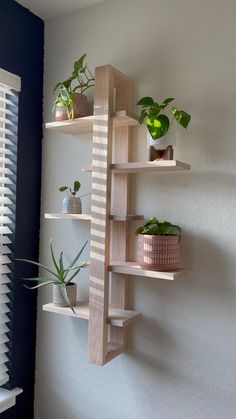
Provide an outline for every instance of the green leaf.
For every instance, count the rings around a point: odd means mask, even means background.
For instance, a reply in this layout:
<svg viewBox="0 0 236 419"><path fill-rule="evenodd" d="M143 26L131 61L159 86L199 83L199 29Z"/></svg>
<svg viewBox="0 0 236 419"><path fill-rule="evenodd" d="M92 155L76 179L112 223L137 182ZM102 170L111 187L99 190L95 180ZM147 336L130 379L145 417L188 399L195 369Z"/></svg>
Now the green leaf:
<svg viewBox="0 0 236 419"><path fill-rule="evenodd" d="M136 105L141 106L149 106L153 105L154 101L151 97L144 97L138 101Z"/></svg>
<svg viewBox="0 0 236 419"><path fill-rule="evenodd" d="M35 262L27 259L19 258L14 259L16 260L32 264L39 267L44 269L51 273L53 275L57 277L59 276L54 272L49 269L49 268L44 265L40 263Z"/></svg>
<svg viewBox="0 0 236 419"><path fill-rule="evenodd" d="M32 278L21 278L22 280L27 281L32 281L37 282L35 281L42 282L54 281L54 280L50 278L40 277L34 277Z"/></svg>
<svg viewBox="0 0 236 419"><path fill-rule="evenodd" d="M166 134L169 128L170 124L169 118L165 115L162 114L157 117L149 117L147 121L147 126L151 136L153 139L154 140L160 138Z"/></svg>
<svg viewBox="0 0 236 419"><path fill-rule="evenodd" d="M63 250L60 254L59 261L59 270L61 274L62 274L64 270L63 257Z"/></svg>
<svg viewBox="0 0 236 419"><path fill-rule="evenodd" d="M85 58L87 54L83 54L78 60L74 62L74 71L77 72L77 75L84 66L83 65L84 58Z"/></svg>
<svg viewBox="0 0 236 419"><path fill-rule="evenodd" d="M153 216L154 217L150 217L146 224L145 223L144 227L148 226L152 224L158 224L158 222L157 218Z"/></svg>
<svg viewBox="0 0 236 419"><path fill-rule="evenodd" d="M59 191L62 192L66 191L68 188L68 186L63 186L59 188Z"/></svg>
<svg viewBox="0 0 236 419"><path fill-rule="evenodd" d="M177 108L173 107L172 110L172 112L176 120L182 127L187 128L188 125L191 119L191 115L182 110L178 110Z"/></svg>
<svg viewBox="0 0 236 419"><path fill-rule="evenodd" d="M133 234L136 236L143 233L144 229L144 228L145 227L141 226L139 227L135 230Z"/></svg>
<svg viewBox="0 0 236 419"><path fill-rule="evenodd" d="M62 99L62 100L66 102L70 97L70 93L66 87L64 85L60 90L60 96Z"/></svg>
<svg viewBox="0 0 236 419"><path fill-rule="evenodd" d="M79 268L66 282L66 284L69 284L76 275L80 272L81 268Z"/></svg>
<svg viewBox="0 0 236 419"><path fill-rule="evenodd" d="M56 261L52 245L52 237L50 240L50 247L52 259L57 272L59 274L60 271L59 266Z"/></svg>
<svg viewBox="0 0 236 419"><path fill-rule="evenodd" d="M36 289L43 286L51 284L55 284L58 282L52 281L47 281L49 282L44 282L37 285L38 286L30 287L24 284L22 285L26 288L29 289L33 290L31 289Z"/></svg>
<svg viewBox="0 0 236 419"><path fill-rule="evenodd" d="M57 83L53 89L53 94L55 94L55 93L58 88L58 87L63 85L63 82L61 81Z"/></svg>
<svg viewBox="0 0 236 419"><path fill-rule="evenodd" d="M151 114L156 117L160 112L161 111L161 107L156 103L154 103L152 107L151 105L150 111L150 115Z"/></svg>
<svg viewBox="0 0 236 419"><path fill-rule="evenodd" d="M79 190L81 185L79 181L75 181L74 184L74 192L78 192Z"/></svg>
<svg viewBox="0 0 236 419"><path fill-rule="evenodd" d="M68 268L72 268L80 257L82 253L88 242L87 240L80 250L74 259L69 265Z"/></svg>
<svg viewBox="0 0 236 419"><path fill-rule="evenodd" d="M162 109L163 109L171 102L175 100L175 98L168 98L164 100L161 105Z"/></svg>
<svg viewBox="0 0 236 419"><path fill-rule="evenodd" d="M67 294L66 285L60 285L63 295L65 301L71 309L76 316L76 313L73 307L70 302Z"/></svg>
<svg viewBox="0 0 236 419"><path fill-rule="evenodd" d="M158 235L159 233L159 225L155 224L153 224L148 226L144 229L143 234L154 235Z"/></svg>
<svg viewBox="0 0 236 419"><path fill-rule="evenodd" d="M180 227L177 225L172 225L171 233L169 234L174 235L179 235L179 236L181 235L181 231L182 231Z"/></svg>
<svg viewBox="0 0 236 419"><path fill-rule="evenodd" d="M145 110L147 109L143 109L141 112L139 119L139 123L142 124L144 120L148 115L147 111Z"/></svg>

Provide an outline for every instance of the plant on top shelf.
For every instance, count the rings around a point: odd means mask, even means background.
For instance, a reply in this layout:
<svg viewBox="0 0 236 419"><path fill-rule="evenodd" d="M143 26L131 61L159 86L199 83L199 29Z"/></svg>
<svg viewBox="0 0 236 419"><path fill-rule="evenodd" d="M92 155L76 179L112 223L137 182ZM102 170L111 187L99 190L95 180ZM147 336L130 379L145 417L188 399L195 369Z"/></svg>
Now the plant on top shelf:
<svg viewBox="0 0 236 419"><path fill-rule="evenodd" d="M87 54L83 54L79 59L75 61L72 73L68 79L58 82L55 86L53 90L53 94L58 94L54 102L53 109L55 112L55 119L58 120L72 119L82 117L88 115L88 109L87 98L84 94L88 89L94 86L95 81L94 77L85 62L85 58Z"/></svg>
<svg viewBox="0 0 236 419"><path fill-rule="evenodd" d="M138 253L137 251L138 261L143 269L166 271L175 269L178 267L180 258L180 244L181 228L177 225L172 224L169 221L159 222L156 217L152 217L142 226L141 226L134 231L134 235L138 236Z"/></svg>
<svg viewBox="0 0 236 419"><path fill-rule="evenodd" d="M173 146L173 140L163 139L163 138L168 132L173 121L176 120L179 125L186 129L190 123L191 117L186 111L177 108L173 106L170 109L170 103L176 99L170 97L166 99L161 103L157 102L151 97L144 97L137 102L137 106L141 106L141 111L139 119L139 123L141 124L146 120L147 132L147 136L148 146L152 147L156 150L166 150L168 145L170 147L171 142ZM171 155L167 153L167 158L164 153L154 153L157 159L162 158L173 159L173 148L167 150L171 151ZM154 160L154 157L149 159ZM150 150L151 153L154 150ZM170 121L170 116L172 117Z"/></svg>
<svg viewBox="0 0 236 419"><path fill-rule="evenodd" d="M42 269L43 269L47 272L47 276L43 277L31 278L23 278L23 280L28 281L32 281L37 282L37 286L30 287L23 285L27 288L32 289L36 289L43 286L49 285L53 285L53 303L56 305L66 307L70 307L75 315L75 312L73 308L76 304L77 286L72 280L76 277L82 268L86 268L88 266L88 262L83 262L77 263L84 249L87 244L87 240L70 264L65 268L63 257L63 252L61 252L58 261L56 259L52 245L52 238L50 241L50 249L51 257L54 268L53 270L46 266L40 263L31 260L25 259L16 259L16 260L32 264Z"/></svg>
<svg viewBox="0 0 236 419"><path fill-rule="evenodd" d="M60 187L59 190L61 192L66 192L67 194L63 200L62 209L62 213L69 214L81 214L82 210L81 197L86 196L91 194L87 193L89 194L84 194L79 197L76 197L76 195L80 189L81 185L79 181L75 180L73 184L73 187L65 186Z"/></svg>

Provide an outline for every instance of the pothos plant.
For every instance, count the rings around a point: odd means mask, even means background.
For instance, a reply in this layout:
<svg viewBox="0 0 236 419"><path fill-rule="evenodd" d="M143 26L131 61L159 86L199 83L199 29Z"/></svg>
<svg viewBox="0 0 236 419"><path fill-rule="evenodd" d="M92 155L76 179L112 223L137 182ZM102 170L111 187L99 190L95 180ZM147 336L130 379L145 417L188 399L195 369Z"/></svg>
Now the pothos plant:
<svg viewBox="0 0 236 419"><path fill-rule="evenodd" d="M170 97L166 99L161 103L156 102L152 97L144 97L137 102L137 105L142 107L139 119L139 123L142 124L146 119L146 124L149 132L153 140L157 140L167 134L171 124L174 119L176 120L178 124L186 129L191 119L191 115L186 112L175 107L168 108L171 102L172 102L176 99ZM171 122L169 118L166 114L168 110L172 118Z"/></svg>
<svg viewBox="0 0 236 419"><path fill-rule="evenodd" d="M180 236L181 234L181 228L177 225L175 225L169 222L170 221L159 222L156 217L152 216L147 222L147 223L142 226L139 227L134 231L134 235L144 234L147 235L151 235L170 236L175 235Z"/></svg>
<svg viewBox="0 0 236 419"><path fill-rule="evenodd" d="M50 250L52 261L54 268L53 270L50 268L40 263L31 260L18 258L16 260L32 264L46 271L47 275L42 277L32 278L21 278L25 281L30 281L37 282L37 286L30 287L24 284L25 287L29 289L36 289L40 287L52 284L60 287L65 301L75 314L73 307L70 302L67 293L67 286L71 284L73 279L76 277L82 268L86 268L88 266L88 262L77 263L84 249L87 244L87 240L70 264L65 268L63 257L63 252L61 252L58 261L56 259L52 245L52 238L50 241Z"/></svg>
<svg viewBox="0 0 236 419"><path fill-rule="evenodd" d="M79 59L74 62L74 67L72 73L69 78L63 81L59 81L55 86L53 90L53 94L58 93L53 105L53 111L56 106L60 105L65 107L69 119L74 119L74 110L73 103L76 93L82 94L88 89L94 85L95 80L93 75L84 61L87 54L83 54Z"/></svg>

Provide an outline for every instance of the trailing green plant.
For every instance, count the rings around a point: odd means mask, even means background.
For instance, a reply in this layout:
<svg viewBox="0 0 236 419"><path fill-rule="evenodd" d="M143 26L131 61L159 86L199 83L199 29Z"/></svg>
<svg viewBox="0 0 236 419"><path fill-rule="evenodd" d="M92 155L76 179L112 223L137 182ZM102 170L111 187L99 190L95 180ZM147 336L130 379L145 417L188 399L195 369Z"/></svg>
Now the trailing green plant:
<svg viewBox="0 0 236 419"><path fill-rule="evenodd" d="M147 222L147 223L142 226L138 227L134 232L134 235L144 234L147 235L151 235L170 236L180 236L181 234L181 228L177 225L175 225L167 221L161 222L158 221L156 217L151 217Z"/></svg>
<svg viewBox="0 0 236 419"><path fill-rule="evenodd" d="M79 59L74 62L74 67L72 73L69 78L63 81L59 81L55 86L53 90L54 95L57 91L57 96L54 102L53 107L53 111L56 106L60 105L65 107L69 119L74 119L74 108L73 103L76 93L80 93L82 94L89 88L94 86L95 79L87 65L84 61L87 54L83 54Z"/></svg>
<svg viewBox="0 0 236 419"><path fill-rule="evenodd" d="M18 258L16 260L32 264L44 270L48 273L46 277L21 278L25 281L31 281L39 283L36 286L30 287L24 284L25 287L29 289L34 289L51 284L57 285L61 287L62 293L65 301L75 314L73 307L70 302L68 297L66 288L76 276L82 268L86 268L89 264L86 262L82 262L78 265L77 263L84 249L88 242L86 241L78 253L69 265L65 268L63 257L63 251L61 252L58 261L56 259L52 245L52 238L50 241L50 249L51 257L54 268L53 270L46 266L40 263L30 260L26 259Z"/></svg>
<svg viewBox="0 0 236 419"><path fill-rule="evenodd" d="M142 107L139 119L139 123L142 124L146 118L146 124L149 132L153 140L156 140L166 135L170 127L170 125L174 118L178 124L186 129L191 119L191 115L186 112L175 107L171 107L169 110L172 116L172 121L170 122L169 117L165 114L170 103L176 99L170 97L166 99L160 104L151 97L144 97L137 102L137 105Z"/></svg>
<svg viewBox="0 0 236 419"><path fill-rule="evenodd" d="M79 190L81 186L80 182L77 179L76 182L75 180L72 188L67 186L63 186L59 188L59 191L62 192L67 192L68 196L76 196L76 194Z"/></svg>

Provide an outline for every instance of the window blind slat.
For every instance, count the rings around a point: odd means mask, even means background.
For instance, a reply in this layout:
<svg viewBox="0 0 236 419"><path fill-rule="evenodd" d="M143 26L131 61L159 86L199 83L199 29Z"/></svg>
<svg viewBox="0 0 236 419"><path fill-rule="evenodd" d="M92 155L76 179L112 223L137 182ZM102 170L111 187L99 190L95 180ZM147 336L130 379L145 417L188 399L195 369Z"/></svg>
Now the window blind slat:
<svg viewBox="0 0 236 419"><path fill-rule="evenodd" d="M17 156L17 138L18 116L18 92L13 89L18 89L20 85L20 79L0 69L0 386L6 383L9 379L9 373L10 347L9 343L11 338L11 308L12 294L12 284L14 260L14 241L15 219L16 170Z"/></svg>

